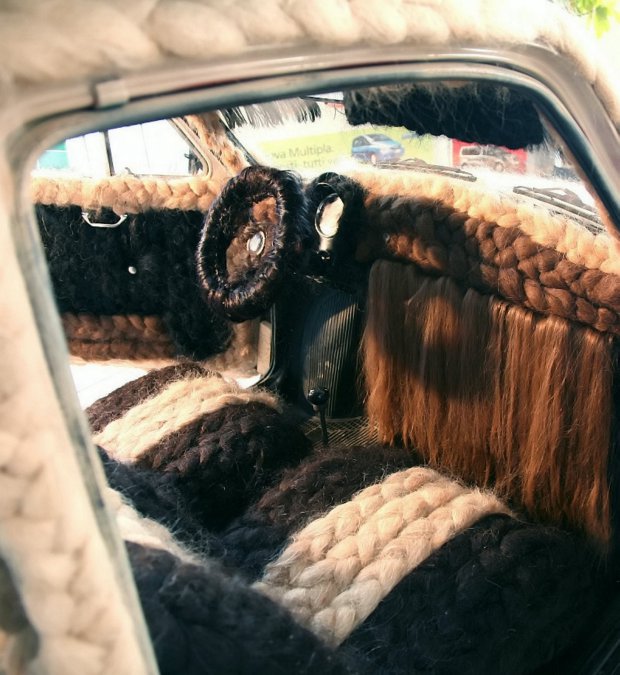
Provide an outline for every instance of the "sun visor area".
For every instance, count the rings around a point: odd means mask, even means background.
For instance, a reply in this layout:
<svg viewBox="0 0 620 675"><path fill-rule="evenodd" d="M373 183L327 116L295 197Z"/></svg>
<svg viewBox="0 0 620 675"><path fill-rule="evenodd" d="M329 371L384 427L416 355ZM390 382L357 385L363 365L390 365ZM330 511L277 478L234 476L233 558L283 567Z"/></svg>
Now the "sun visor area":
<svg viewBox="0 0 620 675"><path fill-rule="evenodd" d="M292 98L284 100L226 108L221 113L228 127L233 130L241 126L261 127L278 126L290 121L302 123L307 122L312 122L321 117L321 109L317 102L311 98Z"/></svg>
<svg viewBox="0 0 620 675"><path fill-rule="evenodd" d="M544 139L543 126L531 99L518 91L507 87L488 83L436 83L430 84L410 84L358 89L344 93L344 103L347 120L352 125L371 124L404 127L418 134L444 135L461 141L502 146L512 149L524 148L541 144Z"/></svg>

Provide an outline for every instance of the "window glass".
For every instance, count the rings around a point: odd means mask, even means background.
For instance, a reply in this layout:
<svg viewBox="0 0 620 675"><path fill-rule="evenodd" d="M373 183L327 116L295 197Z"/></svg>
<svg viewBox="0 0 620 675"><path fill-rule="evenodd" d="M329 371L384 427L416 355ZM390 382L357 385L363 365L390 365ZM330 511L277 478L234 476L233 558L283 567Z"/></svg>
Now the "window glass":
<svg viewBox="0 0 620 675"><path fill-rule="evenodd" d="M432 163L448 157L444 142L430 137L419 137L404 128L378 127L371 125L351 126L346 119L342 102L334 99L341 95L335 94L328 101L318 101L320 115L311 122L299 122L292 120L273 126L261 126L243 125L234 129L234 134L256 161L281 168L293 169L305 176L310 177L327 170L344 172L357 168L360 162L381 165L395 160L418 158Z"/></svg>
<svg viewBox="0 0 620 675"><path fill-rule="evenodd" d="M574 206L579 203L594 214L594 200L559 146L549 141L538 147L516 150L485 144L469 143L441 136L419 135L402 127L385 127L368 124L353 126L347 121L341 93L306 99L318 109L318 113L301 121L286 119L281 124L260 126L242 123L231 132L257 162L285 169L292 169L309 179L324 171L349 172L366 165L388 170L411 170L435 173L459 171L464 180L476 181L498 192L523 194L522 188L551 191L552 196L530 194L531 198L570 202Z"/></svg>
<svg viewBox="0 0 620 675"><path fill-rule="evenodd" d="M109 137L114 174L129 173L140 175L186 175L191 173L189 165L190 155L190 148L188 143L167 120L161 120L144 124L110 130Z"/></svg>
<svg viewBox="0 0 620 675"><path fill-rule="evenodd" d="M80 177L97 178L121 174L175 176L181 176L197 173L202 167L189 143L168 119L102 131L68 139L44 152L38 160L35 173L39 174L62 173Z"/></svg>

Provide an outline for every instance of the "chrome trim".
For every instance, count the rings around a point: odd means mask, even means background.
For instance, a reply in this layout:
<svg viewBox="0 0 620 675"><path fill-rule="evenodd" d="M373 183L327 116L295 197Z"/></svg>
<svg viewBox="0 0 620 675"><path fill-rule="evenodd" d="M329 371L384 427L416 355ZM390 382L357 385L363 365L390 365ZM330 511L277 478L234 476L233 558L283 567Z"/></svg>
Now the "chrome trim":
<svg viewBox="0 0 620 675"><path fill-rule="evenodd" d="M86 211L82 211L82 218L89 226L97 228L114 229L121 225L127 218L127 214L123 214L118 216L118 220L116 222L108 223L97 221L92 221L90 218L90 214Z"/></svg>

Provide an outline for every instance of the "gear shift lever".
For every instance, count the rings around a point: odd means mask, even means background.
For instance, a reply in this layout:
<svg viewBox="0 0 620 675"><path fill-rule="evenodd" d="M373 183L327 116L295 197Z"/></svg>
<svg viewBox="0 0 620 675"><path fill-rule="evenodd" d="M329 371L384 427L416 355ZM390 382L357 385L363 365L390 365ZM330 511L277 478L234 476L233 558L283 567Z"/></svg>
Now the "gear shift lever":
<svg viewBox="0 0 620 675"><path fill-rule="evenodd" d="M312 406L314 411L319 413L322 435L323 445L327 447L329 444L329 440L325 412L325 408L329 400L329 390L323 387L315 387L310 390L307 395L307 399Z"/></svg>

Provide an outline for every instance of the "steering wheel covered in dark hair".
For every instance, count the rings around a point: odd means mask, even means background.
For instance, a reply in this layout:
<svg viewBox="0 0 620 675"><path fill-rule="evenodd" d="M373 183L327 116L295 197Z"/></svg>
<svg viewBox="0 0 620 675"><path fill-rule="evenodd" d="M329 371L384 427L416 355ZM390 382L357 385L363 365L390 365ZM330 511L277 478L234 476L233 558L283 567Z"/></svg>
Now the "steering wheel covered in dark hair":
<svg viewBox="0 0 620 675"><path fill-rule="evenodd" d="M257 317L271 306L289 272L300 260L306 246L313 236L307 215L306 200L299 177L295 173L259 166L249 166L227 183L209 211L197 251L197 268L205 300L210 307L233 321L242 321Z"/></svg>

